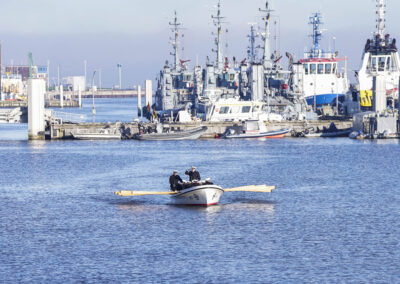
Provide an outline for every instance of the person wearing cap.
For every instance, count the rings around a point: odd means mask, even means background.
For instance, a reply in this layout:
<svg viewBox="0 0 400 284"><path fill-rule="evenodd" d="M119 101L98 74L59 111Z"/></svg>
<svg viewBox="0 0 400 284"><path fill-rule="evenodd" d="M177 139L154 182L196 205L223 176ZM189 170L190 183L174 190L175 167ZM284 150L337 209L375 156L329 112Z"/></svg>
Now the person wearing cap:
<svg viewBox="0 0 400 284"><path fill-rule="evenodd" d="M197 180L195 181L199 181L201 180L200 175L201 174L197 171L195 166L192 166L191 170L188 170L184 173L187 175L189 175L189 179L191 182Z"/></svg>
<svg viewBox="0 0 400 284"><path fill-rule="evenodd" d="M179 191L183 189L182 182L183 184L183 181L179 175L177 170L174 170L173 175L171 175L169 179L170 185L171 192L172 191Z"/></svg>

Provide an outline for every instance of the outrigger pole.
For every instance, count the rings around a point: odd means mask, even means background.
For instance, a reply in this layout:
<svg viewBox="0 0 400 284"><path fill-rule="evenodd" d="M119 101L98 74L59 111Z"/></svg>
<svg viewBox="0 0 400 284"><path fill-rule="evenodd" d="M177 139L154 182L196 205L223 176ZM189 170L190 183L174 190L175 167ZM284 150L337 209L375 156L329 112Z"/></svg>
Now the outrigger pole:
<svg viewBox="0 0 400 284"><path fill-rule="evenodd" d="M235 188L224 189L224 192L251 192L268 193L272 192L276 187L275 186L259 185L250 185L248 186L237 187ZM113 193L117 194L115 195L124 196L133 196L152 195L172 195L178 193L174 191L159 192L151 191L118 191Z"/></svg>

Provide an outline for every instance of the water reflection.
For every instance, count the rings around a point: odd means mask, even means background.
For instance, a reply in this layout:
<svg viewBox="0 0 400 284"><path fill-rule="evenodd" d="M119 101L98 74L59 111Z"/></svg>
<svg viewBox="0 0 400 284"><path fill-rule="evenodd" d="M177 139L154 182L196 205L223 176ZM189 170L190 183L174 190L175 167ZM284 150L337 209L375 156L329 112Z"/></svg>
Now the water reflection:
<svg viewBox="0 0 400 284"><path fill-rule="evenodd" d="M46 148L46 143L48 143L47 141L43 140L30 140L29 142L28 140L28 145L29 149L34 151L37 152L44 152Z"/></svg>

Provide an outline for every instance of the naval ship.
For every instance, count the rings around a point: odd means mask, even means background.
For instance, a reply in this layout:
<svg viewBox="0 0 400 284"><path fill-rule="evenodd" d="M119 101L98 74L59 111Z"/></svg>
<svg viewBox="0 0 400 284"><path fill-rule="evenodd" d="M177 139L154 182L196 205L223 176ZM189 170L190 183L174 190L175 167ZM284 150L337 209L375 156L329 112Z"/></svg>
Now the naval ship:
<svg viewBox="0 0 400 284"><path fill-rule="evenodd" d="M200 66L196 65L194 70L189 70L188 65L189 60L184 60L180 58L180 43L179 39L183 24L178 21L176 10L175 12L175 16L173 21L169 23L173 36L170 40L174 51L170 54L174 56L174 61L172 67L167 60L157 79L157 84L155 108L158 111L164 111L165 113L176 112L183 109L192 109L198 94L201 93L203 85L202 74L202 70Z"/></svg>
<svg viewBox="0 0 400 284"><path fill-rule="evenodd" d="M386 13L386 5L385 0L376 0L377 6L377 30L372 38L367 40L363 54L362 65L357 75L359 86L360 104L363 110L370 110L372 106L373 86L373 76L385 76L386 86L387 104L390 106L394 106L396 100L398 100L399 94L398 85L399 87L400 65L400 61L395 38L391 39L389 34L386 34L386 21L385 17Z"/></svg>
<svg viewBox="0 0 400 284"><path fill-rule="evenodd" d="M301 94L294 93L289 87L289 82L292 71L283 70L280 64L281 57L278 51L271 52L270 44L271 36L270 28L272 11L269 7L269 1L266 1L265 9L260 9L265 30L261 33L263 56L259 60L256 55L256 32L252 24L249 37L250 43L248 54L248 60L237 61L234 56L232 62L222 52L222 35L226 31L223 26L225 18L221 12L221 4L219 0L216 13L212 17L216 30L214 34L215 49L212 49L216 56L215 62L211 62L207 57L206 69L196 66L193 71L188 70L186 63L179 58L179 33L181 28L176 16L174 22L170 23L174 36L172 41L174 60L174 65L170 66L167 61L164 68L160 73L156 95L156 108L159 114L170 114L174 115L181 109L192 110L192 115L196 114L204 120L236 120L244 115L251 119L263 116L267 120L300 119L305 118L300 114L305 110Z"/></svg>

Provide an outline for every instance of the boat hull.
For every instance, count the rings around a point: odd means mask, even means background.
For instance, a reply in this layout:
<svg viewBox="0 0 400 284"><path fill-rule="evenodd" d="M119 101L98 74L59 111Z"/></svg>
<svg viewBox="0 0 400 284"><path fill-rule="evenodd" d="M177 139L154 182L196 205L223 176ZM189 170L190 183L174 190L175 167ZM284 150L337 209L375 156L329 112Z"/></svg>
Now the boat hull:
<svg viewBox="0 0 400 284"><path fill-rule="evenodd" d="M345 130L333 132L325 132L315 133L305 134L304 137L311 138L320 138L318 137L326 138L343 137L347 137L351 134L352 130L353 129L347 129Z"/></svg>
<svg viewBox="0 0 400 284"><path fill-rule="evenodd" d="M146 141L153 141L174 140L194 140L200 138L207 129L208 128L204 126L199 128L191 129L191 130L172 133L157 133L134 135L134 139Z"/></svg>
<svg viewBox="0 0 400 284"><path fill-rule="evenodd" d="M307 104L313 106L314 104L314 98L316 106L326 105L332 103L332 101L338 97L344 96L344 94L321 94L314 96L310 96L306 97Z"/></svg>
<svg viewBox="0 0 400 284"><path fill-rule="evenodd" d="M181 190L180 192L175 194L171 196L175 204L184 205L198 205L209 206L214 205L218 203L221 196L223 195L224 191L222 188L216 185L200 185L202 186L197 186Z"/></svg>
<svg viewBox="0 0 400 284"><path fill-rule="evenodd" d="M72 135L74 139L83 140L119 140L121 139L121 135L119 134L72 134Z"/></svg>
<svg viewBox="0 0 400 284"><path fill-rule="evenodd" d="M231 135L229 134L225 136L226 139L251 138L283 138L286 134L290 132L290 129L281 129L283 130L273 131L264 132L256 133L251 133L237 134Z"/></svg>

